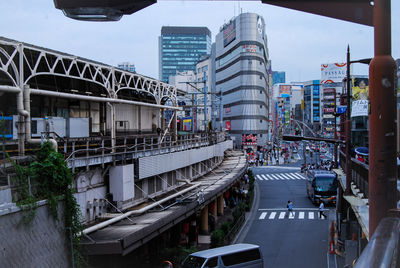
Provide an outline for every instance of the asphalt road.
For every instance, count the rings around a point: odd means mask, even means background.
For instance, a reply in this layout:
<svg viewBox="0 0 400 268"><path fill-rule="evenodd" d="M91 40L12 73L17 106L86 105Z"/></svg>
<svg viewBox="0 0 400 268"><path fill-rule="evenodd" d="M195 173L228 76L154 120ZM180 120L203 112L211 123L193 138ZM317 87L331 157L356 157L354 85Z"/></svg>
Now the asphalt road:
<svg viewBox="0 0 400 268"><path fill-rule="evenodd" d="M264 267L272 267L276 268L283 267L294 267L299 268L303 267L312 268L330 267L329 258L327 254L329 247L329 219L319 219L318 214L318 208L307 198L305 182L304 178L300 172L300 166L302 159L296 164L291 164L283 166L278 166L256 167L252 168L256 178L256 182L258 189L259 199L256 208L253 212L253 220L249 222L248 227L240 242L256 244L260 245L264 259ZM294 216L288 216L286 205L288 200L292 200L294 207ZM325 214L330 214L327 210Z"/></svg>

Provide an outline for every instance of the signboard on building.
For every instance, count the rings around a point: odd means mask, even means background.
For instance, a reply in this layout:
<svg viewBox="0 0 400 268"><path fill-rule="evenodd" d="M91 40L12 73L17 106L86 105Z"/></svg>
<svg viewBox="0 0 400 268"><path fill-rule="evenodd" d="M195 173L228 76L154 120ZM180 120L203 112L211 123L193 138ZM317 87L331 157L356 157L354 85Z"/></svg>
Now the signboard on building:
<svg viewBox="0 0 400 268"><path fill-rule="evenodd" d="M368 78L355 78L353 79L353 83L352 94L353 100L368 100L369 94L369 82Z"/></svg>
<svg viewBox="0 0 400 268"><path fill-rule="evenodd" d="M192 118L190 117L184 117L182 121L183 121L183 131L191 131L192 129Z"/></svg>
<svg viewBox="0 0 400 268"><path fill-rule="evenodd" d="M257 21L257 30L259 34L260 34L263 39L264 39L264 37L265 33L264 35L265 24L263 18L260 16L258 16Z"/></svg>
<svg viewBox="0 0 400 268"><path fill-rule="evenodd" d="M367 100L355 100L357 101L353 101L352 106L351 113L351 117L362 116L368 116L369 108L369 101Z"/></svg>
<svg viewBox="0 0 400 268"><path fill-rule="evenodd" d="M225 129L228 131L232 130L231 129L231 121L229 120L230 121L225 121Z"/></svg>
<svg viewBox="0 0 400 268"><path fill-rule="evenodd" d="M291 93L291 85L280 85L279 88L280 97L286 98L284 97L290 97Z"/></svg>
<svg viewBox="0 0 400 268"><path fill-rule="evenodd" d="M257 134L243 134L242 137L242 145L257 145Z"/></svg>
<svg viewBox="0 0 400 268"><path fill-rule="evenodd" d="M231 112L231 108L229 107L227 108L225 108L225 112L226 114L230 114Z"/></svg>
<svg viewBox="0 0 400 268"><path fill-rule="evenodd" d="M236 35L236 21L234 20L229 24L224 27L223 32L223 42L225 48L228 44L230 44L234 39L235 41Z"/></svg>
<svg viewBox="0 0 400 268"><path fill-rule="evenodd" d="M256 45L243 45L242 48L242 52L245 53L260 53L259 47Z"/></svg>
<svg viewBox="0 0 400 268"><path fill-rule="evenodd" d="M346 63L333 63L329 64L321 64L321 84L334 83L342 82L342 81L344 77L345 79L347 70L346 69Z"/></svg>

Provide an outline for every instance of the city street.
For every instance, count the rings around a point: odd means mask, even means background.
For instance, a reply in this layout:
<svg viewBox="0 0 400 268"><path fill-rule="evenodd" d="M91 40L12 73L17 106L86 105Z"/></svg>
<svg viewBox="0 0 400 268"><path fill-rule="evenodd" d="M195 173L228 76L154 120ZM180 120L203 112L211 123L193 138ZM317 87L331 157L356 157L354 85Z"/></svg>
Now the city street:
<svg viewBox="0 0 400 268"><path fill-rule="evenodd" d="M327 255L329 244L329 219L319 219L318 214L318 209L307 197L305 180L299 166L302 161L299 161L297 165L293 164L282 166L273 166L257 167L252 169L259 189L258 204L256 203L253 219L242 242L257 244L261 246L264 259L264 267L329 267ZM293 202L293 215L288 216L286 205L289 199ZM325 215L329 215L329 211L325 211ZM328 209L335 209L331 207Z"/></svg>

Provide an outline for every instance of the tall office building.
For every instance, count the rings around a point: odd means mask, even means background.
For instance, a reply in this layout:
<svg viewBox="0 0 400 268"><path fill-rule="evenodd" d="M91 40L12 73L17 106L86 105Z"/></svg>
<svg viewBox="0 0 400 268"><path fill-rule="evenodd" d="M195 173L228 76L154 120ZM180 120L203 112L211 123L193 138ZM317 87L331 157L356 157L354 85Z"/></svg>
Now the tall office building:
<svg viewBox="0 0 400 268"><path fill-rule="evenodd" d="M269 66L267 42L264 19L259 15L252 13L243 13L233 19L221 27L220 31L216 37L216 57L215 61L216 75L216 94L221 93L222 97L223 109L222 127L228 130L233 138L236 147L254 147L257 145L265 145L268 141L268 101L269 87L268 89Z"/></svg>
<svg viewBox="0 0 400 268"><path fill-rule="evenodd" d="M312 80L310 81L304 82L304 101L303 106L304 122L311 128L315 131L318 131L320 127L320 116L321 112L320 101L320 80Z"/></svg>
<svg viewBox="0 0 400 268"><path fill-rule="evenodd" d="M274 85L278 83L286 83L285 76L285 72L273 71L273 79L272 77L273 85Z"/></svg>
<svg viewBox="0 0 400 268"><path fill-rule="evenodd" d="M168 83L169 79L169 76L174 75L178 72L183 72L191 70L195 72L196 65L202 55L210 54L211 50L211 33L209 29L205 27L177 27L163 26L161 30L161 35L159 38L159 79Z"/></svg>

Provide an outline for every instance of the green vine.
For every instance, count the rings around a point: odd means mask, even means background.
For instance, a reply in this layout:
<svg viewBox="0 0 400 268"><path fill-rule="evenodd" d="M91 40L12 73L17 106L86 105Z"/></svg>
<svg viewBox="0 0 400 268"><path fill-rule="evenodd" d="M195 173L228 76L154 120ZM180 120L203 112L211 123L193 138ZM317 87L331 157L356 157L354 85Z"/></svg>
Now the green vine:
<svg viewBox="0 0 400 268"><path fill-rule="evenodd" d="M28 167L23 167L12 161L16 172L16 177L17 189L19 200L17 204L25 213L23 222L27 224L31 223L35 215L35 211L37 207L37 201L46 199L50 213L57 222L59 218L58 205L60 199L64 199L64 220L67 237L72 240L74 261L77 266L82 266L83 262L83 256L80 249L80 234L83 229L83 226L80 220L80 213L79 206L73 194L72 188L73 184L72 173L68 168L64 160L63 155L55 151L50 143L46 141L37 152L35 161L31 162ZM35 190L33 194L32 188Z"/></svg>

